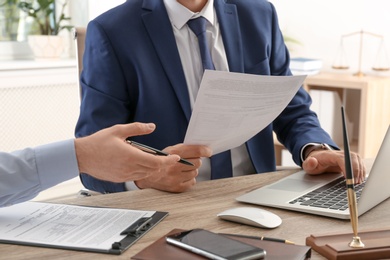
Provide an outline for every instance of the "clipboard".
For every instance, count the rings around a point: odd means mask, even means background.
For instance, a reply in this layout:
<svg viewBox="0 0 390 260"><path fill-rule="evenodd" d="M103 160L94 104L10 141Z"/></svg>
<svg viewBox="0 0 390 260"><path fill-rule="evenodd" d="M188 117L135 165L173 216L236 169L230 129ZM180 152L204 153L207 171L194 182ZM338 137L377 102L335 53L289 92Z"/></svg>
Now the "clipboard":
<svg viewBox="0 0 390 260"><path fill-rule="evenodd" d="M136 242L150 230L166 217L169 213L167 212L156 211L158 212L154 213L152 217L148 219L149 220L146 224L145 221L141 220L141 222L138 222L130 226L130 231L121 241L113 243L111 248L108 253L112 254L116 254L118 255L125 251L126 250L132 245Z"/></svg>
<svg viewBox="0 0 390 260"><path fill-rule="evenodd" d="M149 211L109 208L83 206L36 202L27 202L0 209L0 243L53 248L111 254L119 255L130 247L168 215L168 212L156 211Z"/></svg>

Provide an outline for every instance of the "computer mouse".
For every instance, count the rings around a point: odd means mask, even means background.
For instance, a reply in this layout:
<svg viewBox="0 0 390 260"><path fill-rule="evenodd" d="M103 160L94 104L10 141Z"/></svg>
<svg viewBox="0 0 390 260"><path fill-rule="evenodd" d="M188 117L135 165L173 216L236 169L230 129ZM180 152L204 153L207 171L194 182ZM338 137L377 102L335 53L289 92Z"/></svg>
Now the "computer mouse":
<svg viewBox="0 0 390 260"><path fill-rule="evenodd" d="M230 221L249 225L264 228L269 228L269 229L278 227L282 222L281 218L277 215L269 211L262 209L254 207L238 207L229 209L222 212L216 215L222 219Z"/></svg>

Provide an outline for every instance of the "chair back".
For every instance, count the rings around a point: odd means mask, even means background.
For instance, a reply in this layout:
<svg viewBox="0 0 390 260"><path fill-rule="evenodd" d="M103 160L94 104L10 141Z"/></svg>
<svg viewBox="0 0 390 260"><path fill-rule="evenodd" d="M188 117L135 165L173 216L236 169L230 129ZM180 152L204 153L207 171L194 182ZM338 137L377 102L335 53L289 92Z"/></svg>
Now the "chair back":
<svg viewBox="0 0 390 260"><path fill-rule="evenodd" d="M76 27L74 28L73 29L73 37L75 41L76 52L78 77L78 82L79 86L80 96L81 98L81 91L80 78L83 67L83 56L85 47L86 29L85 27Z"/></svg>

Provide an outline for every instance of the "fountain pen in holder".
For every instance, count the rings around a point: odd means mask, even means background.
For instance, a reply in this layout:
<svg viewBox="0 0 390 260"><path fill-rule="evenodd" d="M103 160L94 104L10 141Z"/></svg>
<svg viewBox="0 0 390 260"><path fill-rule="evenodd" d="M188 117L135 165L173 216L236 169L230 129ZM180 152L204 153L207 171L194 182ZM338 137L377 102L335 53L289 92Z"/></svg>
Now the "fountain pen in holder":
<svg viewBox="0 0 390 260"><path fill-rule="evenodd" d="M347 191L348 200L350 215L351 222L354 236L353 235L353 240L348 245L353 248L364 248L364 244L358 235L358 221L357 202L355 190L354 185L354 177L353 173L350 153L348 136L346 126L345 114L344 107L341 107L342 118L343 128L344 152L345 158L345 168Z"/></svg>

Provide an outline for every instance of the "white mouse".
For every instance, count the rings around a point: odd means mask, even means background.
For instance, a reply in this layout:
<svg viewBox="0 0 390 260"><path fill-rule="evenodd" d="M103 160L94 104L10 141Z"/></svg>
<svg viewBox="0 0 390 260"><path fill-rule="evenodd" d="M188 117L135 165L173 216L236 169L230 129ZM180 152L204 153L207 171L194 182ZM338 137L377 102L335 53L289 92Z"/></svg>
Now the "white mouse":
<svg viewBox="0 0 390 260"><path fill-rule="evenodd" d="M263 228L275 228L279 226L282 222L281 218L277 215L273 213L263 209L252 207L238 207L236 208L228 209L218 214L217 216L225 220L236 222Z"/></svg>

